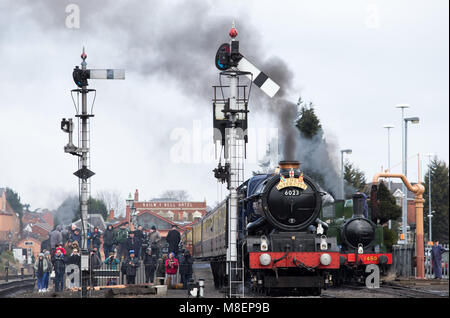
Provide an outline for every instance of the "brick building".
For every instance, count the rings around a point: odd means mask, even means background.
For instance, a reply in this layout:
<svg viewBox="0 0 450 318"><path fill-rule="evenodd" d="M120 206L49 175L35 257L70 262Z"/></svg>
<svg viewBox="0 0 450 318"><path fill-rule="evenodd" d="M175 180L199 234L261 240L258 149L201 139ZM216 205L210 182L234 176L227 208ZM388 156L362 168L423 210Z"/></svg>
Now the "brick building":
<svg viewBox="0 0 450 318"><path fill-rule="evenodd" d="M6 189L0 187L0 241L9 241L9 235L11 232L11 241L14 242L18 239L18 237L20 230L20 219L18 215L14 211L6 199Z"/></svg>
<svg viewBox="0 0 450 318"><path fill-rule="evenodd" d="M164 237L171 228L173 224L177 225L180 231L183 232L185 227L199 219L206 214L206 201L180 201L170 198L160 198L147 201L139 201L139 193L136 189L132 204L136 210L138 223L148 230L151 226L155 225L163 237ZM126 207L126 217L121 223L127 221L131 223L131 208L128 204Z"/></svg>

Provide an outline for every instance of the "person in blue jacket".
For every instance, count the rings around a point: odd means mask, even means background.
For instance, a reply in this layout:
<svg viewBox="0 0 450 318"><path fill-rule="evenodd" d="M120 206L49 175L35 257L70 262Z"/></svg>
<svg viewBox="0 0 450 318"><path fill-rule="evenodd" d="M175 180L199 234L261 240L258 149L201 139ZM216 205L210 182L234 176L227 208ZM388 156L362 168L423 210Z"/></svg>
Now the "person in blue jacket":
<svg viewBox="0 0 450 318"><path fill-rule="evenodd" d="M439 243L439 241L436 241L432 248L432 262L435 279L441 279L442 277L442 254L446 251Z"/></svg>

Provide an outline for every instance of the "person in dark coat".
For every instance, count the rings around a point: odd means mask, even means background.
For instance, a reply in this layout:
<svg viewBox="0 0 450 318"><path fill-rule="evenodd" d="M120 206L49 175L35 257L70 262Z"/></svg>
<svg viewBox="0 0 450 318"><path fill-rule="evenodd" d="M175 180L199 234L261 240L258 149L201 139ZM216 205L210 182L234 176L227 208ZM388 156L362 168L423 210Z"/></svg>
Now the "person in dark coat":
<svg viewBox="0 0 450 318"><path fill-rule="evenodd" d="M112 225L108 225L107 229L104 231L103 236L103 246L105 258L109 257L110 253L114 251L114 232L113 227Z"/></svg>
<svg viewBox="0 0 450 318"><path fill-rule="evenodd" d="M41 247L41 252L44 252L44 250L50 251L51 250L50 243L50 236L49 238L43 241L42 240Z"/></svg>
<svg viewBox="0 0 450 318"><path fill-rule="evenodd" d="M143 260L145 268L146 282L146 283L150 283L149 282L153 284L154 280L154 276L158 260L156 255L153 253L151 248L148 248L145 255L144 256L144 260Z"/></svg>
<svg viewBox="0 0 450 318"><path fill-rule="evenodd" d="M63 291L64 287L64 283L65 265L65 259L63 254L62 253L61 249L57 249L53 259L53 266L55 273L55 292Z"/></svg>
<svg viewBox="0 0 450 318"><path fill-rule="evenodd" d="M71 242L77 241L79 246L81 246L81 233L80 229L77 228L76 227L70 235L69 242L73 243Z"/></svg>
<svg viewBox="0 0 450 318"><path fill-rule="evenodd" d="M50 235L50 245L52 253L52 254L55 252L57 244L58 245L63 244L63 237L61 231L62 231L62 227L61 225L57 225L54 231L50 232L49 237Z"/></svg>
<svg viewBox="0 0 450 318"><path fill-rule="evenodd" d="M438 240L432 248L432 262L435 279L441 279L442 277L442 255L446 250L439 244Z"/></svg>
<svg viewBox="0 0 450 318"><path fill-rule="evenodd" d="M72 265L71 264L78 266L79 269L81 269L81 256L79 251L78 248L74 248L76 249L73 249L72 254L68 257L67 262L68 265ZM68 288L79 287L80 285L80 281L75 278L73 278L73 283L72 280L69 282L69 284Z"/></svg>
<svg viewBox="0 0 450 318"><path fill-rule="evenodd" d="M139 260L135 255L135 251L130 249L129 253L129 257L125 260L126 266L126 278L127 284L135 284L136 273L139 266Z"/></svg>
<svg viewBox="0 0 450 318"><path fill-rule="evenodd" d="M126 247L128 235L129 235L128 222L124 222L126 223L121 224L119 229L115 232L115 239L114 237L115 242L118 246L117 257L121 260L125 259L128 255L128 251Z"/></svg>
<svg viewBox="0 0 450 318"><path fill-rule="evenodd" d="M129 233L129 237L127 238L125 246L128 251L132 250L135 251L135 256L138 257L138 255L137 250L140 248L139 241L135 236L135 232L133 231Z"/></svg>
<svg viewBox="0 0 450 318"><path fill-rule="evenodd" d="M99 257L101 258L100 252L101 240L101 233L98 228L99 227L94 227L94 230L88 234L89 243L88 246L92 249L96 248Z"/></svg>
<svg viewBox="0 0 450 318"><path fill-rule="evenodd" d="M178 230L176 230L177 225L176 227L175 223L173 226L172 224L172 228L168 233L166 239L167 243L169 244L169 248L168 253L169 253L173 252L176 256L178 253L178 246L181 239L181 236Z"/></svg>
<svg viewBox="0 0 450 318"><path fill-rule="evenodd" d="M142 245L144 241L144 233L140 224L137 228L138 229L134 231L135 235L136 240L137 238L139 248L136 251L136 257L140 259L141 259L142 251Z"/></svg>
<svg viewBox="0 0 450 318"><path fill-rule="evenodd" d="M183 255L183 257L180 263L179 267L179 271L181 278L181 282L183 285L183 289L187 289L187 285L190 279L192 278L193 270L192 265L193 267L193 259L188 250L186 250Z"/></svg>
<svg viewBox="0 0 450 318"><path fill-rule="evenodd" d="M149 247L153 248L152 249L152 252L159 257L161 256L160 253L161 248L160 247L161 236L159 232L157 230L155 226L152 226L150 230L150 232L148 236L148 241Z"/></svg>
<svg viewBox="0 0 450 318"><path fill-rule="evenodd" d="M91 272L90 270L91 275L91 279L93 284L93 286L97 286L97 278L95 278L95 274L94 270L101 268L102 262L99 256L98 255L98 251L96 247L95 247L91 250L90 255L90 266Z"/></svg>

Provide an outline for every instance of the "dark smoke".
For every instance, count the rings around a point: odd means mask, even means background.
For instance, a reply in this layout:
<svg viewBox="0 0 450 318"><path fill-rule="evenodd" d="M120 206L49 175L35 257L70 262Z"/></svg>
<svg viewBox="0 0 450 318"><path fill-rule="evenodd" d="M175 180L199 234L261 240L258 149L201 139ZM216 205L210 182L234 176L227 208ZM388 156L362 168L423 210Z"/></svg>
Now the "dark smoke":
<svg viewBox="0 0 450 318"><path fill-rule="evenodd" d="M298 115L297 105L288 99L294 89L293 85L294 73L283 60L277 57L268 57L264 55L263 43L267 41L254 26L248 25L249 17L244 11L238 16L218 15L213 1L187 0L177 2L132 0L128 1L86 0L34 1L14 0L8 5L29 13L31 18L35 18L43 32L67 33L72 39L80 41L80 51L86 36L103 39L117 44L114 51L126 60L125 67L127 72L131 71L169 83L175 83L183 93L192 98L196 98L205 110L210 109L212 92L211 84L218 84L218 72L214 65L215 53L220 44L229 41L228 32L234 19L239 33L240 49L244 55L282 87L273 100L253 88L250 104L253 109L266 111L275 117L279 128L282 140L281 146L284 160L301 160L304 166L322 175L328 184L337 183L335 163L331 154L335 150L330 143L324 143L321 136L311 140L303 139L294 125ZM81 30L67 30L64 23L67 14L65 10L66 6L72 3L79 5L81 12ZM89 48L87 48L88 60L89 66Z"/></svg>

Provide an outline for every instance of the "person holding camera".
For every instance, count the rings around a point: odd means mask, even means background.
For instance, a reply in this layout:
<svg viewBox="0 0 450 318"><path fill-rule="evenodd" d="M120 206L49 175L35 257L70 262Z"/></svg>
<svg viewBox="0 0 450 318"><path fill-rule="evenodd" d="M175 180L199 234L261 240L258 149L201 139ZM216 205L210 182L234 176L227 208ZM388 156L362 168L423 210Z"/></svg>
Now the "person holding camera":
<svg viewBox="0 0 450 318"><path fill-rule="evenodd" d="M109 256L105 259L104 264L108 265L107 269L110 270L116 271L120 262L117 258L116 259L113 251L109 252ZM117 285L117 278L113 277L109 277L107 281L107 285Z"/></svg>
<svg viewBox="0 0 450 318"><path fill-rule="evenodd" d="M166 273L166 282L168 286L175 285L177 282L177 275L179 264L178 260L175 258L175 254L174 252L170 252L168 258L165 263Z"/></svg>
<svg viewBox="0 0 450 318"><path fill-rule="evenodd" d="M187 285L190 279L192 278L193 270L192 265L193 267L193 259L188 250L185 250L183 254L183 258L181 262L180 263L179 270L181 281L183 285L183 289L187 289Z"/></svg>

